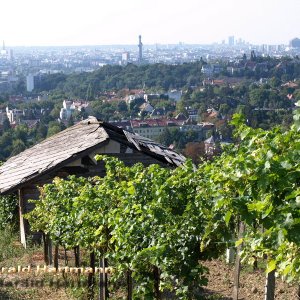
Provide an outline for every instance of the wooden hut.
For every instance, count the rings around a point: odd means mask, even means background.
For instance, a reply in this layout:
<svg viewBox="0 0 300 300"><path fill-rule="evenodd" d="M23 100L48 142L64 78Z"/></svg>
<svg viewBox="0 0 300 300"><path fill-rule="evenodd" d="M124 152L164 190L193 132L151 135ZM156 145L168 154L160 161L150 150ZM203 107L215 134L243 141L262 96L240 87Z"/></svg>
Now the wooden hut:
<svg viewBox="0 0 300 300"><path fill-rule="evenodd" d="M51 182L55 176L64 177L71 175L84 176L105 175L104 163L98 163L94 158L96 154L104 154L116 157L123 161L127 165L132 165L138 162L142 162L145 166L155 163L165 166L178 166L184 162L185 157L151 140L107 123L99 121L93 117L89 118L49 138L34 146L11 158L0 167L0 194L6 194L18 192L19 196L19 209L21 242L26 248L26 236L30 233L28 221L23 218L23 214L28 212L33 209L33 205L27 201L30 199L39 199L39 193L38 187Z"/></svg>

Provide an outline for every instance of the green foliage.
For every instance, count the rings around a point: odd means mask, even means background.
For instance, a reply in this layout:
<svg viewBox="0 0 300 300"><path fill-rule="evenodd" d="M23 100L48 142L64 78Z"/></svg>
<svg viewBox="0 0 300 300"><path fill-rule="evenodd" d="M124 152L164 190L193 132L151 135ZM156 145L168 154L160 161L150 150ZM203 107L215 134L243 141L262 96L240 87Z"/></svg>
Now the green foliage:
<svg viewBox="0 0 300 300"><path fill-rule="evenodd" d="M17 219L17 209L18 199L16 195L4 195L0 196L0 230L4 230L8 226L13 226Z"/></svg>
<svg viewBox="0 0 300 300"><path fill-rule="evenodd" d="M48 126L47 137L49 137L58 133L64 129L62 124L56 121L51 121Z"/></svg>
<svg viewBox="0 0 300 300"><path fill-rule="evenodd" d="M159 135L158 140L160 143L168 147L172 144L174 144L176 150L178 151L182 151L187 143L191 142L197 139L198 138L198 134L194 131L190 130L187 132L183 132L178 129L178 128L167 128Z"/></svg>
<svg viewBox="0 0 300 300"><path fill-rule="evenodd" d="M11 129L10 123L8 118L4 118L3 125L2 123L3 129L3 131L6 132Z"/></svg>
<svg viewBox="0 0 300 300"><path fill-rule="evenodd" d="M209 194L215 202L214 206L211 212L211 223L206 234L211 235L212 229L216 231L220 227L218 223L224 220L230 226L240 220L246 224L247 229L243 240L244 244L243 257L251 262L254 255L261 257L267 255L269 259L268 272L275 268L281 274L290 280L299 280L299 258L300 240L298 236L300 215L299 204L299 181L300 177L299 168L299 155L300 135L294 128L284 133L277 128L269 131L253 129L243 124L241 117L236 116L233 121L236 128L235 134L239 141L238 145L231 148L217 160L204 166L206 175L211 181Z"/></svg>
<svg viewBox="0 0 300 300"><path fill-rule="evenodd" d="M7 260L14 259L17 257L21 257L26 251L23 246L18 243L19 237L14 228L6 224L5 229L3 225L0 230L0 250L1 248L0 257L0 261L3 266L3 261L6 261L6 265L7 264ZM16 262L20 264L20 261ZM10 267L11 265L8 264Z"/></svg>
<svg viewBox="0 0 300 300"><path fill-rule="evenodd" d="M195 201L198 183L198 179L194 175L193 165L189 161L184 167L173 170L167 169L154 165L145 168L140 164L130 167L125 167L123 163L113 158L97 156L97 160L104 160L106 167L106 176L102 178L96 177L92 179L77 178L73 176L66 180L56 178L52 184L45 185L41 190L41 197L39 201L35 201L35 209L27 215L33 230L41 230L50 235L52 240L68 248L72 248L76 245L99 252L102 256L106 256L115 269L114 275L115 279L128 270L132 270L132 276L136 284L135 294L139 296L154 297L153 290L155 279L154 270L159 269L160 290L173 289L183 300L192 294L195 287L205 284L204 270L199 261L216 255L215 247L207 248L200 252L201 237L204 232L206 221L204 214L198 216L204 203L202 198Z"/></svg>
<svg viewBox="0 0 300 300"><path fill-rule="evenodd" d="M96 251L107 258L115 271L113 276L115 280L127 271L131 271L135 286L134 292L137 298L143 296L150 299L155 297L154 286L159 284L160 290L169 289L175 291L180 299L190 299L196 287L205 284L205 270L200 262L221 255L226 247L234 245L233 233L237 237L236 229L239 222L244 222L247 229L242 239L236 242L236 246L243 242L243 259L251 262L254 256L268 256L267 272L275 270L289 280L300 281L300 240L299 235L300 225L300 165L300 149L299 112L295 111L296 124L286 131L275 127L271 130L255 129L245 125L245 118L240 115L233 115L232 124L235 128L234 134L237 144L227 147L221 156L212 161L202 162L196 170L190 161L175 169L165 169L155 165L144 167L140 164L128 168L120 161L112 157L96 156L97 160L104 161L106 168L106 176L88 179L71 177L67 180L55 179L53 183L44 186L41 191L41 199L36 202L36 208L28 216L33 228L48 233L55 242L70 248L79 245L85 248Z"/></svg>
<svg viewBox="0 0 300 300"><path fill-rule="evenodd" d="M294 124L297 130L299 131L300 129L300 109L298 108L294 111L293 120L294 118ZM300 104L300 99L297 103L297 105L299 108Z"/></svg>

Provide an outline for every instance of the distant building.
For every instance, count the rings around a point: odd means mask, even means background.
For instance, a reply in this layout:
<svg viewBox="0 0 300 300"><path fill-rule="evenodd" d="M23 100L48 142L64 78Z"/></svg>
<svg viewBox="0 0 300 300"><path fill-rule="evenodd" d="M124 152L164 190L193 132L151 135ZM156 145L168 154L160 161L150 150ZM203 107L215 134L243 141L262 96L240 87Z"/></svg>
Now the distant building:
<svg viewBox="0 0 300 300"><path fill-rule="evenodd" d="M1 53L2 56L6 56L8 54L6 49L5 46L5 44L3 40L3 45L0 53Z"/></svg>
<svg viewBox="0 0 300 300"><path fill-rule="evenodd" d="M207 111L208 117L213 118L214 118L218 117L219 113L216 109L212 108L211 108L207 109Z"/></svg>
<svg viewBox="0 0 300 300"><path fill-rule="evenodd" d="M217 149L216 143L214 137L212 136L210 137L204 141L205 149L205 154L209 156L213 156L215 153Z"/></svg>
<svg viewBox="0 0 300 300"><path fill-rule="evenodd" d="M63 120L68 120L71 118L72 114L75 110L80 111L86 110L84 111L89 112L90 112L89 102L88 104L88 102L77 100L79 101L64 100L63 103L63 108L61 108L60 113L60 119Z"/></svg>
<svg viewBox="0 0 300 300"><path fill-rule="evenodd" d="M222 69L221 66L217 65L212 65L206 64L208 65L203 65L201 69L201 71L205 76L210 77L214 75L214 74L218 74L220 73Z"/></svg>
<svg viewBox="0 0 300 300"><path fill-rule="evenodd" d="M34 76L33 74L29 74L26 78L26 88L27 92L32 92L34 89Z"/></svg>
<svg viewBox="0 0 300 300"><path fill-rule="evenodd" d="M166 112L165 108L156 108L151 112L150 117L151 118L155 119L158 118L164 118L166 114Z"/></svg>
<svg viewBox="0 0 300 300"><path fill-rule="evenodd" d="M210 65L203 65L201 69L201 71L204 75L209 77L212 76L213 76L213 67Z"/></svg>
<svg viewBox="0 0 300 300"><path fill-rule="evenodd" d="M140 114L145 113L152 113L154 109L152 105L151 104L146 102L147 103L143 103L139 108L140 110Z"/></svg>
<svg viewBox="0 0 300 300"><path fill-rule="evenodd" d="M13 53L13 49L9 49L8 52L7 56L8 54L8 60L12 61L14 58Z"/></svg>
<svg viewBox="0 0 300 300"><path fill-rule="evenodd" d="M135 100L138 99L144 99L144 96L145 94L143 90L132 90L131 92L132 94L126 96L125 98L125 102L128 104L129 104Z"/></svg>
<svg viewBox="0 0 300 300"><path fill-rule="evenodd" d="M234 36L229 36L228 39L228 45L230 46L234 46L235 42Z"/></svg>
<svg viewBox="0 0 300 300"><path fill-rule="evenodd" d="M206 136L206 131L214 129L214 124L210 123L200 123L196 125L189 124L189 119L182 114L178 114L175 118L170 119L166 118L160 118L140 120L134 119L133 120L113 122L116 126L131 131L144 137L152 139L157 139L167 128L171 129L177 129L181 132L185 132L186 133L191 131L197 133L197 140L202 141Z"/></svg>
<svg viewBox="0 0 300 300"><path fill-rule="evenodd" d="M144 100L148 102L148 101L156 99L160 99L161 98L161 94L144 94Z"/></svg>
<svg viewBox="0 0 300 300"><path fill-rule="evenodd" d="M125 52L123 53L122 54L122 64L127 64L130 60L130 53L129 52Z"/></svg>
<svg viewBox="0 0 300 300"><path fill-rule="evenodd" d="M150 139L156 139L164 132L167 127L178 128L184 124L184 121L173 119L148 119L144 120L131 120L131 127L133 132Z"/></svg>
<svg viewBox="0 0 300 300"><path fill-rule="evenodd" d="M73 111L75 110L75 106L74 108L73 103L72 101L64 100L63 103L63 108L61 108L60 115L60 119L63 120L69 120L71 118L72 112Z"/></svg>
<svg viewBox="0 0 300 300"><path fill-rule="evenodd" d="M196 109L188 108L187 110L188 116L191 121L198 122L199 117L198 114L198 110Z"/></svg>
<svg viewBox="0 0 300 300"><path fill-rule="evenodd" d="M20 123L20 118L23 117L24 113L24 111L16 109L14 109L10 110L7 106L6 109L6 114L8 119L11 125L12 124L16 124Z"/></svg>
<svg viewBox="0 0 300 300"><path fill-rule="evenodd" d="M299 38L295 38L290 41L290 46L294 48L300 48L300 39Z"/></svg>
<svg viewBox="0 0 300 300"><path fill-rule="evenodd" d="M172 90L168 92L167 93L167 94L169 98L169 99L173 100L178 101L180 100L182 95L182 91L181 90L177 91L179 90Z"/></svg>

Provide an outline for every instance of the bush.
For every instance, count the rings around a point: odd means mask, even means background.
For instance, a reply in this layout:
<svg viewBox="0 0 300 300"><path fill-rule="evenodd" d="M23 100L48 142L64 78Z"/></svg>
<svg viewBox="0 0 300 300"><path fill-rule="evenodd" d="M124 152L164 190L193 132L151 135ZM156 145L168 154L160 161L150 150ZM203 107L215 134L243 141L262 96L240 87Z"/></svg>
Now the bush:
<svg viewBox="0 0 300 300"><path fill-rule="evenodd" d="M22 256L26 251L20 244L18 241L19 238L18 235L12 227L8 225L5 229L0 229L0 250L1 248L0 257L0 262L5 261L9 259L13 259Z"/></svg>
<svg viewBox="0 0 300 300"><path fill-rule="evenodd" d="M17 203L18 205L17 196L15 195L8 195L4 196L0 196L0 230L6 229L5 228L9 225L15 226L17 219Z"/></svg>

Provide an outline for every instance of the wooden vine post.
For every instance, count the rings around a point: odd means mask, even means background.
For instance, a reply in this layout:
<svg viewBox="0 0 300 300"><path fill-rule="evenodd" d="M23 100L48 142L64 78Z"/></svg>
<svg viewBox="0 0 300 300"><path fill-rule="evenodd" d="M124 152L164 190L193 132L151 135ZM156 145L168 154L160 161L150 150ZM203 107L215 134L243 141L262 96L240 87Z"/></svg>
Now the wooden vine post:
<svg viewBox="0 0 300 300"><path fill-rule="evenodd" d="M132 300L133 294L133 288L132 275L132 271L128 269L127 272L127 300Z"/></svg>
<svg viewBox="0 0 300 300"><path fill-rule="evenodd" d="M154 295L155 299L161 299L161 295L159 287L160 285L160 271L158 267L154 266L153 270L154 282Z"/></svg>
<svg viewBox="0 0 300 300"><path fill-rule="evenodd" d="M52 242L50 238L48 240L48 247L49 251L48 249L49 253L48 251L49 255L49 265L52 265L53 261L52 248Z"/></svg>
<svg viewBox="0 0 300 300"><path fill-rule="evenodd" d="M79 267L80 265L80 250L79 246L75 246L77 247L74 247L74 251L75 263L75 267Z"/></svg>
<svg viewBox="0 0 300 300"><path fill-rule="evenodd" d="M54 260L54 268L58 269L58 264L59 266L58 261L59 249L59 245L55 245Z"/></svg>
<svg viewBox="0 0 300 300"><path fill-rule="evenodd" d="M99 278L99 300L104 300L108 299L108 288L107 269L107 259L105 258L100 258L100 262L99 263L100 267Z"/></svg>
<svg viewBox="0 0 300 300"><path fill-rule="evenodd" d="M44 261L46 265L49 265L49 250L48 246L47 235L44 233L42 233L43 242L44 252Z"/></svg>
<svg viewBox="0 0 300 300"><path fill-rule="evenodd" d="M264 300L274 300L275 298L275 270L273 270L267 274L266 277L265 294Z"/></svg>
<svg viewBox="0 0 300 300"><path fill-rule="evenodd" d="M46 265L51 265L52 263L52 244L51 239L50 239L48 234L43 233L42 235L43 239L44 249L44 261Z"/></svg>
<svg viewBox="0 0 300 300"><path fill-rule="evenodd" d="M235 268L234 275L233 290L232 299L234 300L238 300L239 284L240 275L241 263L240 254L242 246L242 243L238 245L236 253ZM240 222L239 226L238 239L239 240L242 238L245 230L245 226L243 222Z"/></svg>
<svg viewBox="0 0 300 300"><path fill-rule="evenodd" d="M90 253L90 267L93 268L93 273L89 273L88 276L88 299L90 300L94 299L94 294L95 276L94 277L95 269L95 253L94 251Z"/></svg>

